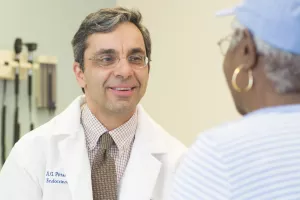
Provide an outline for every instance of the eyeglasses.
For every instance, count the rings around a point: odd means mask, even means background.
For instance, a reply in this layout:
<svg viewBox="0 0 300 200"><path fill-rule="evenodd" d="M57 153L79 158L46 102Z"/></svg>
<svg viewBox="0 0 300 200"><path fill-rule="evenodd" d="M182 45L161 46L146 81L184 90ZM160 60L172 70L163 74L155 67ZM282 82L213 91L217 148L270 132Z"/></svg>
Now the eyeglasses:
<svg viewBox="0 0 300 200"><path fill-rule="evenodd" d="M217 43L220 49L222 55L226 55L227 52L230 46L231 42L232 34L229 35L223 38Z"/></svg>
<svg viewBox="0 0 300 200"><path fill-rule="evenodd" d="M96 66L107 69L111 69L117 66L121 59L123 59L118 56L113 54L110 54L106 55L101 55L90 58L89 60L92 60L95 64ZM145 68L148 66L149 62L149 60L147 56L136 54L132 55L131 55L126 58L125 58L128 62L131 67L135 69L138 69Z"/></svg>

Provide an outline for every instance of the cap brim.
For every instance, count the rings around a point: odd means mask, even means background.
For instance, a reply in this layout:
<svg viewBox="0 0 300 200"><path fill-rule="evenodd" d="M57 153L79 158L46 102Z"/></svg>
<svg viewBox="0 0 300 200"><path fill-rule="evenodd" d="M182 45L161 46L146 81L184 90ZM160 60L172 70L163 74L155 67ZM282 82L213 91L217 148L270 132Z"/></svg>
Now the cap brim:
<svg viewBox="0 0 300 200"><path fill-rule="evenodd" d="M225 9L217 11L215 14L216 17L230 16L234 15L236 10L237 6L234 7Z"/></svg>

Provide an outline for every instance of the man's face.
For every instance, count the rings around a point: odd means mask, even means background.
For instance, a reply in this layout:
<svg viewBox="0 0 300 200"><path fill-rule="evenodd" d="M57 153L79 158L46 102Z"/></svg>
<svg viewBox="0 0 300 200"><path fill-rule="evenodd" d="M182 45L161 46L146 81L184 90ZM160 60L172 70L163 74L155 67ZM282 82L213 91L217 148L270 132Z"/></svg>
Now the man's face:
<svg viewBox="0 0 300 200"><path fill-rule="evenodd" d="M143 37L139 29L133 23L121 23L113 32L105 33L96 33L89 36L87 40L87 47L84 54L84 72L75 72L78 81L81 87L85 88L85 93L87 100L91 101L91 106L95 109L102 112L115 113L133 112L135 110L136 106L144 95L146 90L149 76L148 71L148 66L141 68L132 67L133 65L129 58L136 58L136 56L146 56L146 52ZM116 64L113 68L102 66L101 64L110 62L114 57L117 61Z"/></svg>

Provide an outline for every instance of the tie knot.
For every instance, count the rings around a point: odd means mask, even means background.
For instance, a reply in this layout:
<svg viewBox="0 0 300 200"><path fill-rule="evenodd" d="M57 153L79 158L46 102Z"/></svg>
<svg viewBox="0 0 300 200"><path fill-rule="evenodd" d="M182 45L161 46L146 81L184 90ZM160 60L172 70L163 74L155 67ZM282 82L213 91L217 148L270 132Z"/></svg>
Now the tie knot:
<svg viewBox="0 0 300 200"><path fill-rule="evenodd" d="M113 139L108 132L104 133L100 138L100 148L102 149L106 149L104 150L110 149L113 144L114 144L114 140Z"/></svg>

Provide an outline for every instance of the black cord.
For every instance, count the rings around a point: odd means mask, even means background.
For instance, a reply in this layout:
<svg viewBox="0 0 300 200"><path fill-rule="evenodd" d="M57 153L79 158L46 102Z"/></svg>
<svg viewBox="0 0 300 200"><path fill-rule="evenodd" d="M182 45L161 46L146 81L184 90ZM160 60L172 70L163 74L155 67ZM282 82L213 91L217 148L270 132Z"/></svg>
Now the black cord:
<svg viewBox="0 0 300 200"><path fill-rule="evenodd" d="M15 81L15 108L14 125L14 144L19 140L20 136L20 131L19 114L19 81L19 70L20 64L19 60L19 56L17 53L15 61L16 60L18 64L17 68L16 66Z"/></svg>
<svg viewBox="0 0 300 200"><path fill-rule="evenodd" d="M2 165L4 165L6 158L6 147L5 143L6 137L6 106L5 102L6 96L6 90L7 80L4 79L3 82L3 91L2 108L2 113L1 132L1 159Z"/></svg>
<svg viewBox="0 0 300 200"><path fill-rule="evenodd" d="M30 68L28 72L28 95L29 111L30 127L30 131L34 129L34 126L32 116L32 69ZM28 61L29 63L33 65L33 61L31 57L30 57Z"/></svg>

